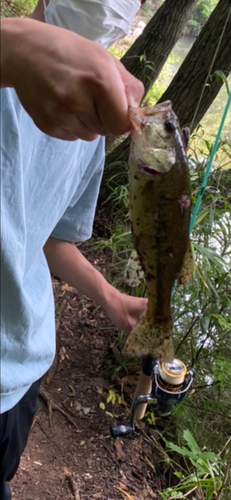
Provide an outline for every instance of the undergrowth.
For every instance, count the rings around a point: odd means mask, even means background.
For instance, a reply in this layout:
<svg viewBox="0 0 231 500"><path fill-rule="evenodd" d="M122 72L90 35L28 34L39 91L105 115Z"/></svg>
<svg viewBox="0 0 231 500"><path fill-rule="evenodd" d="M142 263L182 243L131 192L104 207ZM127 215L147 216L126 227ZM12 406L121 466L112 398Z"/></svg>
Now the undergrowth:
<svg viewBox="0 0 231 500"><path fill-rule="evenodd" d="M173 296L174 338L176 349L176 356L183 360L188 367L194 366L196 374L194 386L184 404L175 407L173 414L176 430L174 441L164 441L168 451L175 452L174 464L169 453L169 458L175 479L172 486L160 494L164 500L179 498L201 500L230 499L230 451L231 421L230 410L231 392L230 379L231 339L230 335L231 327L230 311L231 307L231 223L230 219L231 197L231 179L229 167L230 143L222 139L219 147L195 224L191 238L194 257L194 276L190 285L183 290L176 289ZM105 246L111 250L113 266L116 270L113 283L124 291L137 295L145 295L144 281L137 289L128 289L124 282L124 272L132 247L132 240L127 206L128 186L124 186L112 192L111 201L113 208L114 231L109 240L100 240L97 244L101 249ZM213 145L202 135L205 147L197 146L196 139L202 130L200 125L191 139L189 154L189 159L193 206L195 204L211 150ZM122 348L124 338L121 332L118 346ZM149 410L147 419L152 417Z"/></svg>

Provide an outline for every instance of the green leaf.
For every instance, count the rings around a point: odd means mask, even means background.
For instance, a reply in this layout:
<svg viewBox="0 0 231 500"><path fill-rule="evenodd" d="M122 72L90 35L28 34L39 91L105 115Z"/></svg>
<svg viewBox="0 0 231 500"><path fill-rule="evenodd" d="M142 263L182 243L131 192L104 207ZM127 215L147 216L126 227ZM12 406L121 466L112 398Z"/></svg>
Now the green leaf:
<svg viewBox="0 0 231 500"><path fill-rule="evenodd" d="M227 319L223 316L222 316L219 314L213 313L215 314L211 314L211 318L212 317L218 320L220 326L225 329L229 331L231 330L231 322L227 321Z"/></svg>
<svg viewBox="0 0 231 500"><path fill-rule="evenodd" d="M106 399L107 403L111 403L110 402L114 405L116 401L116 395L114 391L110 389L108 394L107 401Z"/></svg>
<svg viewBox="0 0 231 500"><path fill-rule="evenodd" d="M229 266L228 264L223 257L221 257L218 253L211 249L198 244L194 241L192 244L199 254L203 255L205 257L217 267L223 271L221 272L228 272L229 270Z"/></svg>
<svg viewBox="0 0 231 500"><path fill-rule="evenodd" d="M188 445L192 452L196 454L196 453L200 453L200 449L198 445L192 435L190 431L189 430L185 430L183 433L183 436Z"/></svg>

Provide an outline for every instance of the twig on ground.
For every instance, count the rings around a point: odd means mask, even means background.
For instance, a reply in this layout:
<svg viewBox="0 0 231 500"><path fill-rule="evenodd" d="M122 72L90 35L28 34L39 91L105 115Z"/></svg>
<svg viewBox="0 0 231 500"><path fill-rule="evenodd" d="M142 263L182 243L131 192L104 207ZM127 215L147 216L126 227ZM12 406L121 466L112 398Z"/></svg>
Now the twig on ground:
<svg viewBox="0 0 231 500"><path fill-rule="evenodd" d="M64 471L65 476L69 483L71 487L72 491L74 495L74 500L81 500L80 497L80 492L79 487L77 483L70 472L65 468Z"/></svg>
<svg viewBox="0 0 231 500"><path fill-rule="evenodd" d="M76 429L80 432L76 423L68 413L66 412L50 398L49 394L45 391L43 387L40 387L40 395L47 405L48 407L49 417L49 421L51 428L52 426L52 411L55 410L60 412Z"/></svg>

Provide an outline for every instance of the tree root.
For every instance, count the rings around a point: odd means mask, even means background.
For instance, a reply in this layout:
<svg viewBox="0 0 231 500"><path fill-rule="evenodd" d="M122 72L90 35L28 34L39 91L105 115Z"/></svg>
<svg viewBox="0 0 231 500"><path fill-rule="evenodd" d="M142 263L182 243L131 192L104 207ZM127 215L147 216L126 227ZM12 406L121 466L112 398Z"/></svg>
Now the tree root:
<svg viewBox="0 0 231 500"><path fill-rule="evenodd" d="M55 410L60 412L79 432L81 432L78 428L77 424L71 416L57 404L56 404L43 387L41 385L40 390L40 395L43 400L47 405L48 407L49 419L49 423L51 428L53 427L52 420L52 411Z"/></svg>

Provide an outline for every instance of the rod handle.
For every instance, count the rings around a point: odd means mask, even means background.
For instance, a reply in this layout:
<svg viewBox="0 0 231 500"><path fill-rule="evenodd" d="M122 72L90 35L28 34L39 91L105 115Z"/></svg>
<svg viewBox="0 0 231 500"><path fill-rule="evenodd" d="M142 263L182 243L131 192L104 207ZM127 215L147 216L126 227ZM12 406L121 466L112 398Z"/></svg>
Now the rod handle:
<svg viewBox="0 0 231 500"><path fill-rule="evenodd" d="M144 372L142 371L139 378L134 397L133 403L133 405L136 398L141 395L146 395L151 394L152 388L152 377L144 374ZM135 420L142 420L145 414L147 406L147 403L138 406L135 416Z"/></svg>

